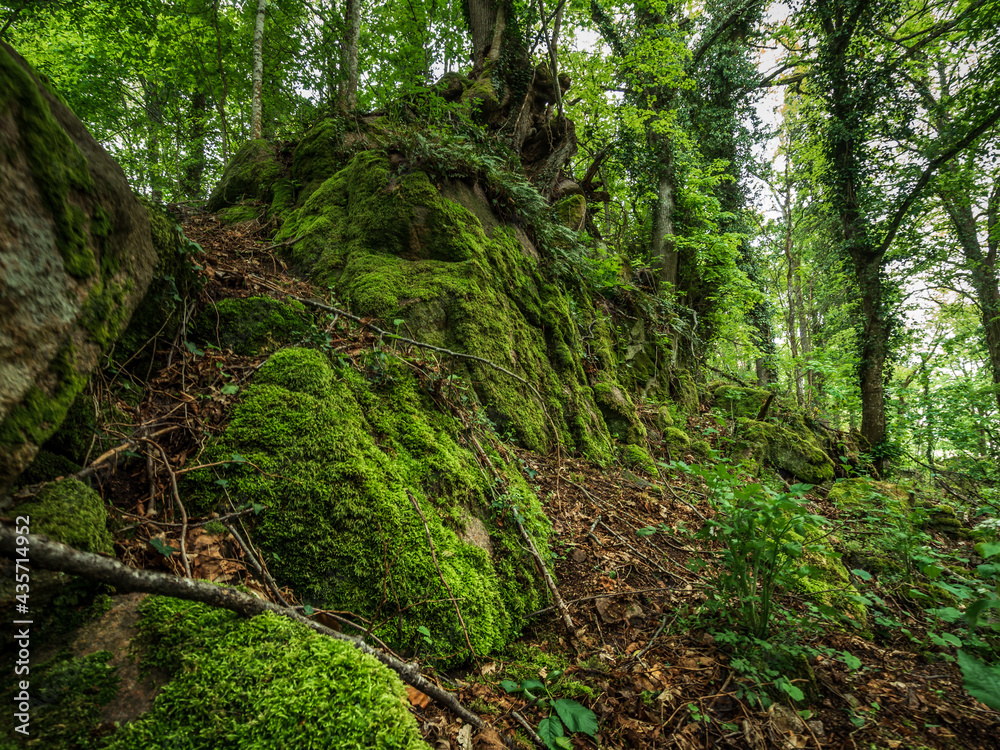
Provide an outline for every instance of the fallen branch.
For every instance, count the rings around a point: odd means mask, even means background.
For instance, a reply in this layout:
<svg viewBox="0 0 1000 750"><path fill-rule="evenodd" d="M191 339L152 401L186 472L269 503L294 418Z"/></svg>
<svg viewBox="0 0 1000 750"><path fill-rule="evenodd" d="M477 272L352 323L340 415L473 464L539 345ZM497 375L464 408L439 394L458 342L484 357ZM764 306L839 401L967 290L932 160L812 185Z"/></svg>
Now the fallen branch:
<svg viewBox="0 0 1000 750"><path fill-rule="evenodd" d="M191 578L192 576L189 562L186 550L186 536L188 529L188 518L187 513L179 494L176 477L170 465L168 456L164 448L157 443L150 439L143 439L143 442L147 442L158 450L164 463L165 468L169 475L173 497L181 513L182 523L180 537L180 552L181 560L185 573L186 577Z"/></svg>
<svg viewBox="0 0 1000 750"><path fill-rule="evenodd" d="M0 526L0 554L10 558L24 557L16 551L18 547L28 546L30 563L34 568L58 571L113 585L120 592L138 591L198 602L230 610L244 617L252 617L268 611L295 621L322 635L346 642L396 672L403 681L432 698L478 729L484 726L482 719L461 705L455 696L425 678L416 663L405 663L373 648L362 640L330 629L289 608L285 608L225 586L150 571L133 569L111 558L79 551L41 535L17 536L9 526Z"/></svg>
<svg viewBox="0 0 1000 750"><path fill-rule="evenodd" d="M527 532L516 514L514 516L516 524L522 536L525 540L533 557L534 557L542 575L553 596L555 602L555 606L559 609L564 623L570 634L574 632L575 627L572 620L567 606L561 596L531 537Z"/></svg>

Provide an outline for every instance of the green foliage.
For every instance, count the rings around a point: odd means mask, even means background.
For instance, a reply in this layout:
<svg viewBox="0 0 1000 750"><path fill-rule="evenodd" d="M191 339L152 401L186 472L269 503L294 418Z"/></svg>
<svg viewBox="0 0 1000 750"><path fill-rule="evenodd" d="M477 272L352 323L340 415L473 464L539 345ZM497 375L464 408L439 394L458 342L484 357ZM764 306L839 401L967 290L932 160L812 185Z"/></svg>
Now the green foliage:
<svg viewBox="0 0 1000 750"><path fill-rule="evenodd" d="M596 715L577 701L572 699L555 697L564 674L561 670L553 670L540 679L528 678L519 683L509 680L501 680L501 686L510 694L521 694L544 710L550 710L549 716L539 721L538 734L550 750L566 750L573 747L571 740L566 736L566 730L570 733L583 733L595 738L599 727Z"/></svg>
<svg viewBox="0 0 1000 750"><path fill-rule="evenodd" d="M770 631L775 594L780 586L792 587L812 572L806 554L825 554L824 549L815 543L822 535L818 530L829 522L807 511L804 495L812 485L795 485L785 493L776 493L759 484L743 485L738 473L722 462L709 468L695 467L691 470L705 479L711 491L711 500L717 515L706 523L701 536L705 539L719 539L723 545L718 571L712 579L713 588L706 606L713 617L726 612L734 615L738 626L757 639L766 639ZM735 614L729 606L734 598L737 606Z"/></svg>

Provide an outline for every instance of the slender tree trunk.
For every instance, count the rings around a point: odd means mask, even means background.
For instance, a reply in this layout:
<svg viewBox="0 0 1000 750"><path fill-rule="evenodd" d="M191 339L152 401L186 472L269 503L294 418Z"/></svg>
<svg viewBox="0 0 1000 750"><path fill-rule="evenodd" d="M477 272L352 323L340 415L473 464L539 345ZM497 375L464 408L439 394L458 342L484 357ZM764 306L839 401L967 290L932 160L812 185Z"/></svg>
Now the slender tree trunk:
<svg viewBox="0 0 1000 750"><path fill-rule="evenodd" d="M654 210L651 243L651 257L660 259L661 269L660 278L661 290L676 294L679 274L679 255L676 249L675 240L674 213L676 209L675 187L674 185L672 148L667 139L662 137L653 139L658 142L661 156L657 203Z"/></svg>
<svg viewBox="0 0 1000 750"><path fill-rule="evenodd" d="M262 128L262 92L263 70L263 42L267 0L258 0L253 46L251 119L250 138L254 140L261 138Z"/></svg>
<svg viewBox="0 0 1000 750"><path fill-rule="evenodd" d="M997 405L1000 410L1000 288L998 288L997 249L1000 239L997 235L1000 206L1000 180L996 181L989 199L986 233L988 244L985 252L980 243L977 224L969 194L961 189L958 177L958 168L950 166L942 170L943 175L952 179L942 180L939 195L950 219L970 272L970 278L980 310L984 333L984 338L994 386L994 394Z"/></svg>
<svg viewBox="0 0 1000 750"><path fill-rule="evenodd" d="M359 46L361 22L361 0L346 0L345 11L346 31L341 60L341 76L342 84L340 96L340 108L343 113L354 111L357 107L357 93L359 78L358 66Z"/></svg>
<svg viewBox="0 0 1000 750"><path fill-rule="evenodd" d="M224 164L229 162L230 138L226 112L226 106L228 98L228 79L226 73L223 56L219 18L219 6L220 0L215 0L213 7L213 20L216 44L216 61L221 83L221 94L215 97L215 103L220 120L222 157Z"/></svg>
<svg viewBox="0 0 1000 750"><path fill-rule="evenodd" d="M189 149L183 168L181 178L181 190L186 197L194 199L200 198L202 194L202 178L207 164L206 155L206 115L208 111L207 97L203 91L192 95L190 105L190 123L187 141Z"/></svg>

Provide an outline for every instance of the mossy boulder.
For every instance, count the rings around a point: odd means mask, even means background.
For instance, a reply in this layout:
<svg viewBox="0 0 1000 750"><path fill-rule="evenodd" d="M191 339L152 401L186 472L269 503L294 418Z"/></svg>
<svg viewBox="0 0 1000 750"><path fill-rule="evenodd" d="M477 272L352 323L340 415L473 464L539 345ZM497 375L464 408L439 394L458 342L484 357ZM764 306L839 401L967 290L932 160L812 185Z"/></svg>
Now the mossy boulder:
<svg viewBox="0 0 1000 750"><path fill-rule="evenodd" d="M366 150L354 156L344 168L328 177L286 221L276 240L298 239L287 251L296 265L306 271L319 286L334 288L339 299L360 314L403 323L402 330L415 339L487 359L531 383L542 398L518 380L486 364L457 359L455 368L468 375L476 394L501 432L510 430L523 445L536 450L552 447L554 427L563 443L604 462L612 458L607 418L621 422L614 429L625 442L639 444L645 435L633 403L618 381L608 328L585 291L568 292L545 275L536 250L525 242L524 232L497 219L484 195L471 187L458 188L413 165L403 169L382 152ZM594 331L590 367L585 371L581 329Z"/></svg>
<svg viewBox="0 0 1000 750"><path fill-rule="evenodd" d="M260 203L268 206L275 197L275 186L284 175L284 169L277 159L275 147L266 140L249 140L236 152L210 196L205 208L211 212L242 203Z"/></svg>
<svg viewBox="0 0 1000 750"><path fill-rule="evenodd" d="M471 452L457 443L460 424L438 411L420 391L411 370L390 356L372 358L371 382L348 365L333 365L316 349L281 349L260 369L219 444L205 454L208 461L228 459L235 453L247 460L218 475L202 475L189 482L189 512L205 513L224 497L214 479L222 475L228 495L235 503L257 503L268 508L255 521L251 536L264 549L277 578L311 602L373 620L375 634L395 648L420 652L445 664L464 661L470 654L450 596L455 595L473 648L479 655L500 649L518 633L525 615L544 604L544 590L511 522L503 520L503 512L517 508L542 554L547 554L548 523L536 499L516 470L506 470L498 454L490 457L494 466L506 473L506 486L498 496ZM440 572L434 563L427 535L431 537ZM429 643L417 629L428 628ZM413 503L419 503L426 526Z"/></svg>
<svg viewBox="0 0 1000 750"><path fill-rule="evenodd" d="M670 373L669 382L669 389L671 397L681 412L689 414L697 414L700 406L700 396L693 376L690 371L685 368L677 368Z"/></svg>
<svg viewBox="0 0 1000 750"><path fill-rule="evenodd" d="M735 386L727 384L720 384L711 389L713 402L717 412L730 419L745 418L755 419L769 396L768 390Z"/></svg>
<svg viewBox="0 0 1000 750"><path fill-rule="evenodd" d="M879 482L863 477L856 477L836 481L829 490L828 499L844 509L871 507L890 511L894 513L904 513L909 511L909 493L897 485L885 482Z"/></svg>
<svg viewBox="0 0 1000 750"><path fill-rule="evenodd" d="M124 613L69 635L71 648L32 668L32 708L31 737L39 747L67 750L83 747L122 750L171 747L205 750L274 747L317 747L398 750L428 750L406 701L405 688L395 673L347 643L321 636L299 624L269 613L248 620L202 604L150 596L139 603L114 607ZM0 748L22 746L9 733ZM10 699L13 688L2 695ZM118 654L131 652L124 660Z"/></svg>
<svg viewBox="0 0 1000 750"><path fill-rule="evenodd" d="M270 352L280 346L302 338L309 329L312 321L302 304L294 300L280 301L270 297L253 297L244 299L230 298L211 304L197 317L192 336L199 340L230 350L239 355L251 355Z"/></svg>
<svg viewBox="0 0 1000 750"><path fill-rule="evenodd" d="M568 228L577 231L583 229L586 220L587 212L587 204L585 196L581 194L574 194L564 198L556 204L555 209L560 222Z"/></svg>
<svg viewBox="0 0 1000 750"><path fill-rule="evenodd" d="M94 491L75 478L47 484L33 499L15 506L9 513L12 518L26 519L31 533L44 535L84 552L114 555L113 541L107 527L108 517L103 501ZM32 570L30 583L31 607L35 622L35 634L61 630L82 616L103 587L83 579L77 579L67 574L43 570ZM13 577L7 577L0 584L0 615L15 620L14 611L16 589ZM4 637L4 644L9 644L11 636L9 632Z"/></svg>
<svg viewBox="0 0 1000 750"><path fill-rule="evenodd" d="M761 422L748 418L739 418L737 422L735 451L743 457L759 462L766 459L774 466L788 472L804 482L819 485L834 478L834 464L821 446L814 433L802 425Z"/></svg>
<svg viewBox="0 0 1000 750"><path fill-rule="evenodd" d="M100 357L121 333L150 283L156 257L145 212L134 197L121 170L59 98L49 90L14 51L0 43L0 246L4 247L0 283L0 453L0 496L4 496L19 473L29 465L40 445L57 429L70 405L82 389Z"/></svg>
<svg viewBox="0 0 1000 750"><path fill-rule="evenodd" d="M682 459L684 455L691 450L691 439L685 432L675 427L665 427L661 433L661 441L663 445L670 453L671 457L675 460Z"/></svg>

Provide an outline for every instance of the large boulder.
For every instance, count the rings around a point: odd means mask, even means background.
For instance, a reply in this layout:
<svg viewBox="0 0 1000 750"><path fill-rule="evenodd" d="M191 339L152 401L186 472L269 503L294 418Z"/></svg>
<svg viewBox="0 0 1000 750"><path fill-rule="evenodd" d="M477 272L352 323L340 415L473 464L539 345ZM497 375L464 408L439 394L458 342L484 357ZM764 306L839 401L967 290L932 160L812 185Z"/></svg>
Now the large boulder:
<svg viewBox="0 0 1000 750"><path fill-rule="evenodd" d="M0 43L0 498L36 455L39 446L56 430L102 354L123 330L150 283L156 259L145 210L138 204L121 170L59 98L48 90L21 57L6 45Z"/></svg>

